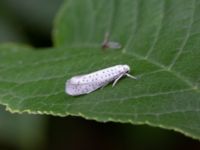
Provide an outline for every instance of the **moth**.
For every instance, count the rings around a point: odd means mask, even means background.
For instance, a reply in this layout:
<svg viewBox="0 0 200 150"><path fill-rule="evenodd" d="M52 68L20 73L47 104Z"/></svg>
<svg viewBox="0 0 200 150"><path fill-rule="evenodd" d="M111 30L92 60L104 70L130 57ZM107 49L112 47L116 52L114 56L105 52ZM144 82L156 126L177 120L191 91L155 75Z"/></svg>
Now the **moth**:
<svg viewBox="0 0 200 150"><path fill-rule="evenodd" d="M117 65L103 69L87 74L83 75L75 76L70 79L66 81L65 90L65 91L68 95L75 96L86 94L88 94L100 88L105 86L111 82L113 82L112 86L114 87L117 82L124 76L127 76L133 79L137 79L137 78L129 74L130 70L130 68L128 65L124 64L125 65Z"/></svg>

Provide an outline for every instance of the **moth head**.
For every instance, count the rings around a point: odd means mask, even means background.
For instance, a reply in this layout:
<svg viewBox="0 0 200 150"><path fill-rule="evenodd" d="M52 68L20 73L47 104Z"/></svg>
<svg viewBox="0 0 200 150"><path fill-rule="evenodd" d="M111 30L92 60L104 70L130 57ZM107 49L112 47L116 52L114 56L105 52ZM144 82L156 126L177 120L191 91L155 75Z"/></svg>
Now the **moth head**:
<svg viewBox="0 0 200 150"><path fill-rule="evenodd" d="M123 65L123 68L125 72L130 72L130 67L127 65Z"/></svg>

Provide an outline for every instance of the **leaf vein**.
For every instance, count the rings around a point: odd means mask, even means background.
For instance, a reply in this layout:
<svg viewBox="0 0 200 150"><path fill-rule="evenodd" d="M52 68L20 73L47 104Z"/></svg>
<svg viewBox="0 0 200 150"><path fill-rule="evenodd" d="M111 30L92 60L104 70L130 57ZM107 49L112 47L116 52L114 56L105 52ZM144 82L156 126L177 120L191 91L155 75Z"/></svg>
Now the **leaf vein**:
<svg viewBox="0 0 200 150"><path fill-rule="evenodd" d="M166 6L165 0L163 0L162 3L162 11L161 16L162 14L161 19L159 25L155 34L155 37L153 41L151 46L147 52L147 53L145 57L147 59L153 51L156 44L158 42L160 33L162 29L164 17L165 15L165 4Z"/></svg>
<svg viewBox="0 0 200 150"><path fill-rule="evenodd" d="M190 37L190 34L194 20L194 16L196 8L196 7L195 3L196 5L196 0L193 0L193 5L192 3L193 9L193 11L192 12L190 21L186 35L179 49L179 50L172 61L168 67L168 70L171 70L172 68L176 63L183 51Z"/></svg>

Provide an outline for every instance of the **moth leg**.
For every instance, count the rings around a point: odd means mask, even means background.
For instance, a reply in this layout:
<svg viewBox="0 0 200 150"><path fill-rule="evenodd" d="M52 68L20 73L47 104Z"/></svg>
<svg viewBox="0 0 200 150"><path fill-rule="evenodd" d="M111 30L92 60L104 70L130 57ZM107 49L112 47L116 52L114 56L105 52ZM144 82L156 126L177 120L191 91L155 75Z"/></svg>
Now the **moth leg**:
<svg viewBox="0 0 200 150"><path fill-rule="evenodd" d="M113 88L115 85L118 81L118 80L124 76L124 74L122 74L116 79L115 80L112 85Z"/></svg>
<svg viewBox="0 0 200 150"><path fill-rule="evenodd" d="M125 75L133 79L136 79L137 81L138 78L127 73Z"/></svg>

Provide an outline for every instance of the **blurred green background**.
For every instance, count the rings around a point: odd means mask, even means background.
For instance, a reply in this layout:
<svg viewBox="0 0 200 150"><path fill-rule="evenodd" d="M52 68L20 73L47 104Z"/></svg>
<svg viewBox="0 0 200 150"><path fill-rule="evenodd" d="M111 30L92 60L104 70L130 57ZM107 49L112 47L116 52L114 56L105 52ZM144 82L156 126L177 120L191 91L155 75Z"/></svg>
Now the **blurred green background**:
<svg viewBox="0 0 200 150"><path fill-rule="evenodd" d="M200 149L200 142L187 137L179 133L172 131L151 127L144 125L137 125L114 123L100 123L83 119L79 117L57 117L40 115L14 114L5 111L5 107L0 106L0 150L58 150L56 149L62 150L66 149L71 150L108 150L129 150L136 149L141 150L148 149L152 150L159 149L165 150L186 149L195 150ZM51 35L53 26L54 18L58 10L62 4L63 0L4 0L0 0L0 43L18 43L27 44L36 47L51 47L52 45Z"/></svg>

